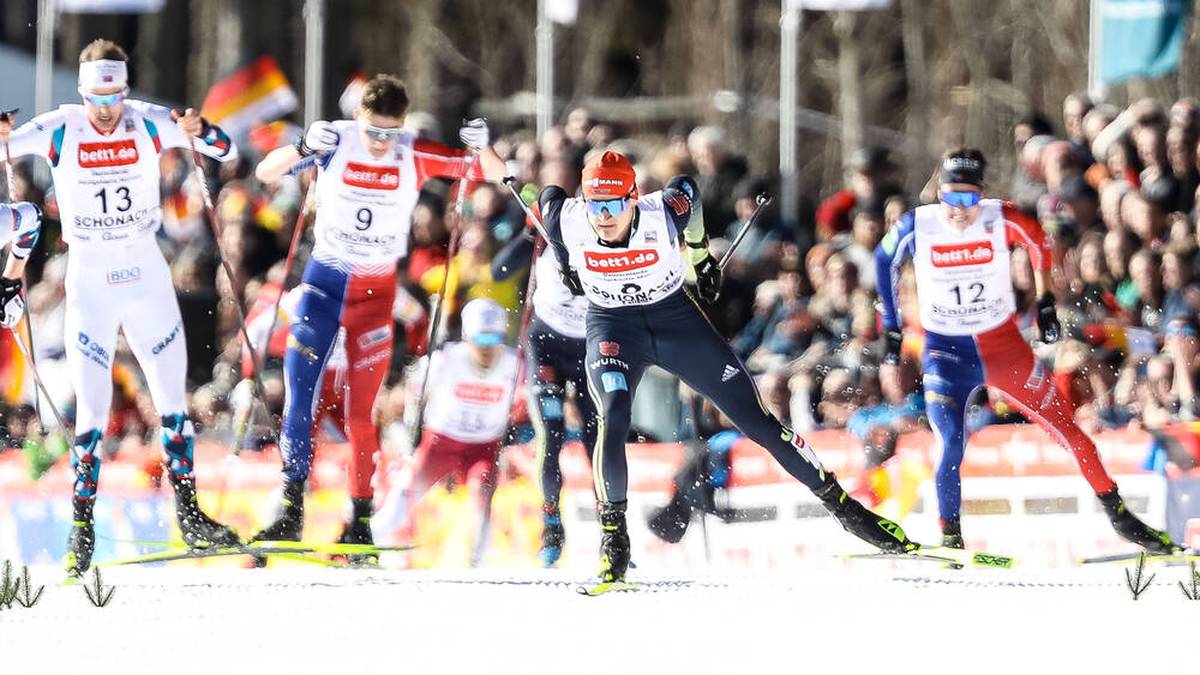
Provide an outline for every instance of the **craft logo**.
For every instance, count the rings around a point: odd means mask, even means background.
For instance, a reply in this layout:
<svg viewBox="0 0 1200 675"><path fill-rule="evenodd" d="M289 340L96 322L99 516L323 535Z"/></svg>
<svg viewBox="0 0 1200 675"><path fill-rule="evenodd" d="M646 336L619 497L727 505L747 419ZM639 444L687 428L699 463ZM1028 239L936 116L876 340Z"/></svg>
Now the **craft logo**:
<svg viewBox="0 0 1200 675"><path fill-rule="evenodd" d="M993 250L990 242L984 241L977 241L958 244L936 245L931 246L931 254L932 262L935 267L953 267L984 264L991 262L994 256Z"/></svg>
<svg viewBox="0 0 1200 675"><path fill-rule="evenodd" d="M130 165L138 162L139 154L135 141L130 139L96 143L80 143L78 151L78 161L81 168L89 169Z"/></svg>
<svg viewBox="0 0 1200 675"><path fill-rule="evenodd" d="M480 404L494 404L501 401L503 393L503 387L498 385L490 385L470 382L458 383L454 390L454 397L465 402Z"/></svg>
<svg viewBox="0 0 1200 675"><path fill-rule="evenodd" d="M604 341L599 342L599 353L604 356L614 357L619 356L620 350L620 346L618 342Z"/></svg>
<svg viewBox="0 0 1200 675"><path fill-rule="evenodd" d="M353 162L348 162L343 172L342 177L344 183L359 188L379 190L393 190L398 188L400 181L399 167L389 167L366 165Z"/></svg>
<svg viewBox="0 0 1200 675"><path fill-rule="evenodd" d="M588 270L600 273L614 273L635 270L652 266L659 261L660 256L656 251L647 249L645 250L632 250L617 253L585 252L585 263Z"/></svg>

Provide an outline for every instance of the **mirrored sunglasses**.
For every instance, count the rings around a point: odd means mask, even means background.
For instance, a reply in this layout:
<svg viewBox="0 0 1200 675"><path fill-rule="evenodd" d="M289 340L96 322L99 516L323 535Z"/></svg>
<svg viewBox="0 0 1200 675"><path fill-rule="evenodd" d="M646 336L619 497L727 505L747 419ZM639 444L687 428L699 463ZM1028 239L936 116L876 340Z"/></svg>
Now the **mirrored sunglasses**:
<svg viewBox="0 0 1200 675"><path fill-rule="evenodd" d="M85 102L98 107L113 106L121 102L127 96L128 89L112 94L94 94L80 88L79 92Z"/></svg>
<svg viewBox="0 0 1200 675"><path fill-rule="evenodd" d="M586 205L588 212L595 217L601 217L603 211L607 211L610 217L616 216L623 212L628 206L629 202L629 197L602 200L586 200Z"/></svg>
<svg viewBox="0 0 1200 675"><path fill-rule="evenodd" d="M978 204L981 200L982 196L980 192L974 191L950 191L940 193L940 198L941 202L951 207L966 208L972 207Z"/></svg>

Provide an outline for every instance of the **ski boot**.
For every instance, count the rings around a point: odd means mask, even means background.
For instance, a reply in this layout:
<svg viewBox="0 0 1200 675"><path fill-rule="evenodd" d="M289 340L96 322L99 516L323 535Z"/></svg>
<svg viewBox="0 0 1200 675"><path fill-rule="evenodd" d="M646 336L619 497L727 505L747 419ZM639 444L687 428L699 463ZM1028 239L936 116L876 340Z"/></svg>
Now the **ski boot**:
<svg viewBox="0 0 1200 675"><path fill-rule="evenodd" d="M888 553L904 553L916 550L921 546L908 538L901 527L896 523L870 511L857 501L849 496L840 485L833 474L828 474L827 483L813 491L846 531Z"/></svg>
<svg viewBox="0 0 1200 675"><path fill-rule="evenodd" d="M352 512L351 519L344 524L342 532L338 539L338 543L347 544L374 545L373 536L370 523L373 512L373 501L371 497L365 498L352 498ZM349 565L361 567L379 567L379 555L372 553L363 554L348 554L344 556Z"/></svg>
<svg viewBox="0 0 1200 675"><path fill-rule="evenodd" d="M285 480L283 487L283 492L275 519L266 527L251 537L251 542L264 541L300 541L303 527L304 495L305 482L300 481Z"/></svg>
<svg viewBox="0 0 1200 675"><path fill-rule="evenodd" d="M74 516L64 565L69 576L79 578L89 569L95 545L94 520L93 514L101 464L100 449L101 432L94 429L75 436L71 451L71 461L75 476L72 499Z"/></svg>
<svg viewBox="0 0 1200 675"><path fill-rule="evenodd" d="M242 542L233 530L211 518L201 510L196 495L194 475L178 476L172 474L169 479L175 493L176 515L184 543L190 548L225 547L240 546Z"/></svg>
<svg viewBox="0 0 1200 675"><path fill-rule="evenodd" d="M565 532L561 519L561 515L557 505L547 504L543 506L543 529L541 537L541 547L537 557L544 568L553 568L561 557L565 539Z"/></svg>
<svg viewBox="0 0 1200 675"><path fill-rule="evenodd" d="M654 514L648 521L648 526L651 532L667 543L678 543L685 535L691 520L691 508L680 494L676 494L668 504Z"/></svg>
<svg viewBox="0 0 1200 675"><path fill-rule="evenodd" d="M1183 550L1181 546L1175 544L1167 533L1148 526L1130 511L1115 487L1111 492L1101 495L1097 495L1115 531L1123 538L1142 547L1152 554L1169 554Z"/></svg>
<svg viewBox="0 0 1200 675"><path fill-rule="evenodd" d="M89 569L94 549L95 542L93 508L95 503L94 499L86 499L75 497L73 501L74 518L68 544L68 549L64 563L68 576L74 578L82 578L83 574Z"/></svg>
<svg viewBox="0 0 1200 675"><path fill-rule="evenodd" d="M957 520L940 521L943 534L942 541L942 546L946 548L961 549L965 549L965 544L961 532L961 523Z"/></svg>
<svg viewBox="0 0 1200 675"><path fill-rule="evenodd" d="M601 502L599 514L602 530L602 539L601 546L603 555L600 562L599 578L602 583L623 582L631 558L630 541L627 531L625 514L627 501L619 502Z"/></svg>

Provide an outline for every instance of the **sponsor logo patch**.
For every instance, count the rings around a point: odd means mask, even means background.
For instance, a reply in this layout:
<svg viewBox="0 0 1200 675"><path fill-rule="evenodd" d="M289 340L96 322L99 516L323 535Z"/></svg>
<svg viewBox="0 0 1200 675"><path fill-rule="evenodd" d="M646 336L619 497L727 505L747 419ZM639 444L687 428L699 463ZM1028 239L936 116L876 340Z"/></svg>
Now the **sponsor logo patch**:
<svg viewBox="0 0 1200 675"><path fill-rule="evenodd" d="M740 371L733 366L727 364L724 368L721 378L722 382L727 382L737 376Z"/></svg>
<svg viewBox="0 0 1200 675"><path fill-rule="evenodd" d="M587 270L600 273L615 273L640 269L652 266L659 261L660 257L657 251L648 249L609 253L587 251L584 255Z"/></svg>
<svg viewBox="0 0 1200 675"><path fill-rule="evenodd" d="M141 276L141 272L140 267L136 267L109 270L106 277L108 285L117 285L135 282L139 280Z"/></svg>
<svg viewBox="0 0 1200 675"><path fill-rule="evenodd" d="M601 381L605 392L626 391L628 390L626 379L623 373L619 372L609 371L601 374Z"/></svg>
<svg viewBox="0 0 1200 675"><path fill-rule="evenodd" d="M934 267L953 267L984 264L991 262L995 256L991 243L987 241L977 241L957 244L935 245L931 246L931 259Z"/></svg>
<svg viewBox="0 0 1200 675"><path fill-rule="evenodd" d="M400 183L400 172L398 167L378 166L369 165L352 162L348 162L342 174L342 179L345 184L365 189L386 190L393 190L398 188Z"/></svg>
<svg viewBox="0 0 1200 675"><path fill-rule="evenodd" d="M357 343L360 348L364 350L368 350L374 347L385 343L390 339L391 333L391 326L385 325L364 333L357 338Z"/></svg>
<svg viewBox="0 0 1200 675"><path fill-rule="evenodd" d="M619 356L620 351L620 347L619 343L610 341L601 341L598 347L600 355L614 357Z"/></svg>
<svg viewBox="0 0 1200 675"><path fill-rule="evenodd" d="M94 143L80 143L78 150L78 160L80 168L97 168L129 165L137 163L139 159L139 154L135 141L131 139Z"/></svg>
<svg viewBox="0 0 1200 675"><path fill-rule="evenodd" d="M504 391L503 386L466 382L457 384L454 391L455 398L467 402L479 404L494 404L501 401Z"/></svg>

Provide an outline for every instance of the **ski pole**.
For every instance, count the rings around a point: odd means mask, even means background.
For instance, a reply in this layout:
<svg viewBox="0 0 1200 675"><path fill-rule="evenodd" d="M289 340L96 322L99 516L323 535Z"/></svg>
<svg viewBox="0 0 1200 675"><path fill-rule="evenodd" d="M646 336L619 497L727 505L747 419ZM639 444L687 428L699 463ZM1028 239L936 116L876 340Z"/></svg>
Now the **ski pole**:
<svg viewBox="0 0 1200 675"><path fill-rule="evenodd" d="M310 204L311 193L316 181L315 168L312 174L312 180L304 192L285 263L279 294L274 302L265 343L262 347L261 360L251 362L252 373L260 373L265 364L278 317L279 308L286 290L295 260L295 256L304 231ZM247 412L240 417L235 433L233 451L235 455L240 453L245 439L245 435L253 424L255 409L254 400L252 396Z"/></svg>
<svg viewBox="0 0 1200 675"><path fill-rule="evenodd" d="M191 140L191 156L195 174L200 184L207 219L213 234L219 259L229 282L234 297L230 298L235 307L239 324L239 329L250 353L252 363L259 363L257 353L247 330L245 313L242 307L240 299L236 297L236 279L229 261L222 248L221 244L222 232L218 221L199 152L196 150L194 136ZM251 374L256 392L255 397L265 391L259 373L256 371Z"/></svg>
<svg viewBox="0 0 1200 675"><path fill-rule="evenodd" d="M31 352L25 343L19 331L14 328L10 329L18 346L18 347L28 364L36 385L40 392L46 398L47 404L64 433L70 438L70 427L66 424L65 419L54 403L38 371Z"/></svg>
<svg viewBox="0 0 1200 675"><path fill-rule="evenodd" d="M15 177L8 138L4 138L5 166L8 196L10 201L15 201ZM23 318L28 336L29 352L29 357L31 365L36 372L36 364L33 351L34 340L31 322L28 311ZM41 395L34 395L35 413L38 419L41 435L45 436L47 432L45 426L41 408ZM19 109L14 109L9 111L0 112L0 120L11 123L15 120L15 116Z"/></svg>
<svg viewBox="0 0 1200 675"><path fill-rule="evenodd" d="M427 354L427 366L424 371L416 399L417 409L410 436L411 445L414 449L419 444L423 424L422 420L427 386L437 339L444 309L451 271L452 264L456 254L462 231L462 216L464 208L468 173L475 159L474 153L468 155L459 184L459 190L456 196L454 228L451 233L445 269L440 292L435 298L427 334L426 350Z"/></svg>
<svg viewBox="0 0 1200 675"><path fill-rule="evenodd" d="M756 208L739 231L730 247L726 252L718 264L719 269L723 270L731 259L733 255L745 236L758 219L760 215L767 205L772 201L773 197L768 193L761 193L756 198Z"/></svg>

